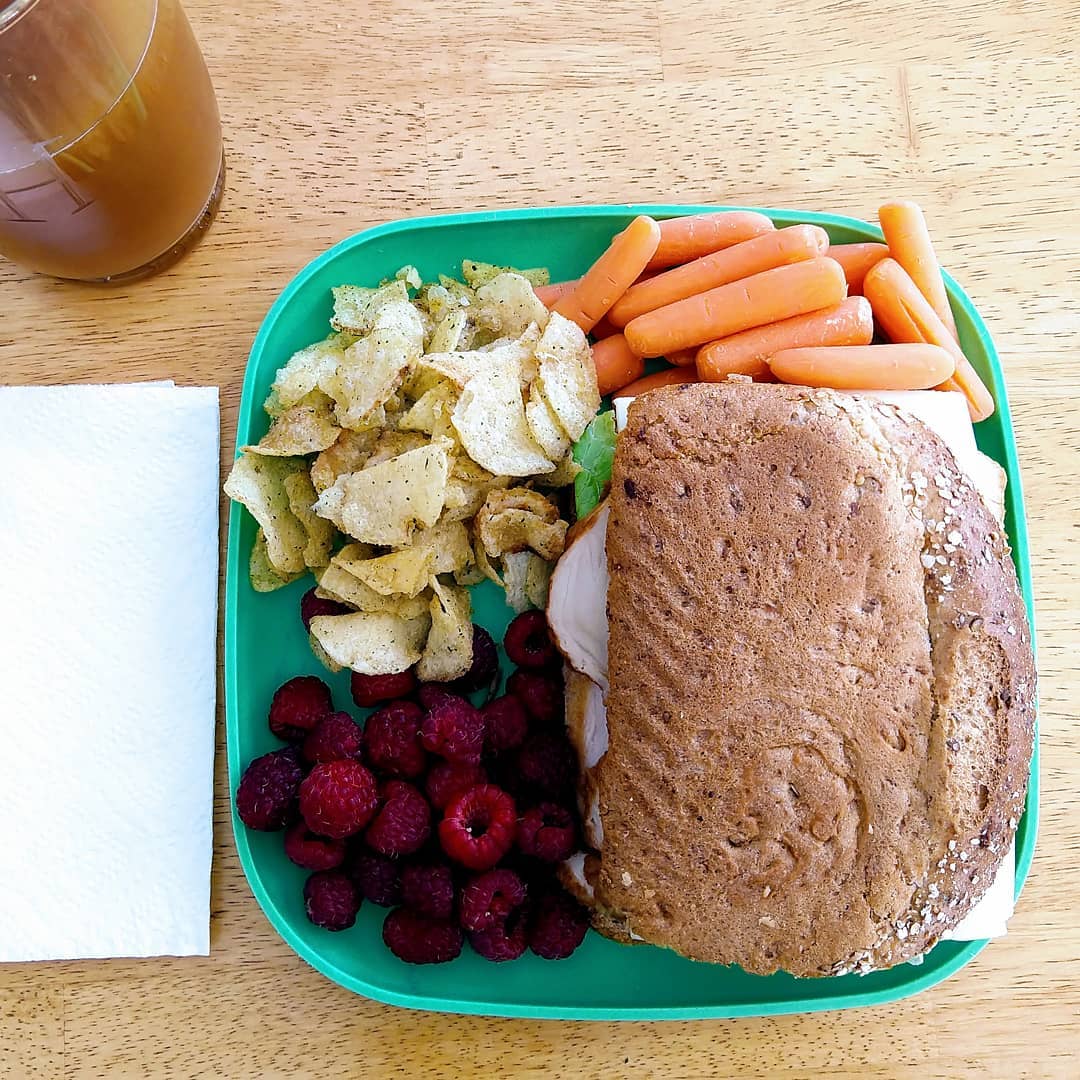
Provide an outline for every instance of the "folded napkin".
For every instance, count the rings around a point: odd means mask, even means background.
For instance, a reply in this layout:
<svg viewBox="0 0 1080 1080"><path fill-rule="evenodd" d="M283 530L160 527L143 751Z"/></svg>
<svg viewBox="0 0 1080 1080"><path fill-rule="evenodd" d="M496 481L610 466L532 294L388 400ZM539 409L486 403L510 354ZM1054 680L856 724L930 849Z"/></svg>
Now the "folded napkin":
<svg viewBox="0 0 1080 1080"><path fill-rule="evenodd" d="M0 717L4 746L0 759L0 815L5 827L0 852L0 961L208 954L215 693L219 421L217 389L146 385L0 388L0 546L4 571L0 578Z"/></svg>

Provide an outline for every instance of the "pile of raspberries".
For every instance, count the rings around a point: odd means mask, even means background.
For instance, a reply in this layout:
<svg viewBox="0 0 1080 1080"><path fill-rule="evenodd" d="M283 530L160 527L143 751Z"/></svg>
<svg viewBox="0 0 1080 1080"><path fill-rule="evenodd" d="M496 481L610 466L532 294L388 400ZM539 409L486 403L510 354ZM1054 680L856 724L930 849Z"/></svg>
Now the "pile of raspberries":
<svg viewBox="0 0 1080 1080"><path fill-rule="evenodd" d="M291 861L312 873L304 885L305 909L313 924L335 932L352 927L363 900L389 908L381 931L386 946L401 960L416 964L446 962L459 956L466 936L474 950L491 961L514 960L529 949L544 959L566 958L581 944L588 926L588 913L557 884L556 867L578 847L579 826L575 800L577 761L565 732L559 659L542 612L532 611L516 616L504 636L504 651L516 666L501 696L491 696L500 679L497 645L483 627L473 626L474 658L470 670L453 684L418 683L413 671L383 676L352 675L351 692L356 707L373 710L361 726L348 712L335 711L329 687L317 676L294 677L276 690L269 711L269 728L285 745L250 762L235 793L238 816L249 829L284 830L284 852ZM306 624L325 602L308 593L300 609ZM478 708L469 699L487 690L488 701Z"/></svg>

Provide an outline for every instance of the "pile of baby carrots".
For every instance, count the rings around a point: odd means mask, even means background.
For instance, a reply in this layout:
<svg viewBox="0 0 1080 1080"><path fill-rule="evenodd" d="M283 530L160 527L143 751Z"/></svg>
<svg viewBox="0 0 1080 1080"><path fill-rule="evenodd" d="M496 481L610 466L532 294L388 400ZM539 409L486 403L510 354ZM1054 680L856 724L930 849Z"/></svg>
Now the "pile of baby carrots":
<svg viewBox="0 0 1080 1080"><path fill-rule="evenodd" d="M645 215L633 219L581 279L536 288L541 301L590 332L601 393L635 395L664 384L725 380L731 375L846 390L946 389L964 393L973 422L993 413L994 401L960 348L945 286L922 210L912 201L895 201L878 209L885 242L831 245L826 230L811 224L777 229L767 216L753 211L718 212L657 221ZM643 377L645 358L665 357L674 367ZM888 343L874 345L875 326Z"/></svg>

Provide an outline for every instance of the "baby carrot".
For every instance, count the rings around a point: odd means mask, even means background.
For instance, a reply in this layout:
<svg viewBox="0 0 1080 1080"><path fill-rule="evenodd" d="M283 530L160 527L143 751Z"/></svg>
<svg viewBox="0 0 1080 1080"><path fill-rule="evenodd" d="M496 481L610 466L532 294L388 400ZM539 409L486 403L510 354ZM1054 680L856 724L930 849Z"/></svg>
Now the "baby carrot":
<svg viewBox="0 0 1080 1080"><path fill-rule="evenodd" d="M594 344L592 348L592 352L600 394L607 395L640 378L644 371L644 360L630 349L623 334L615 333Z"/></svg>
<svg viewBox="0 0 1080 1080"><path fill-rule="evenodd" d="M559 300L574 290L577 286L580 279L552 283L546 285L534 286L534 292L541 302L550 308Z"/></svg>
<svg viewBox="0 0 1080 1080"><path fill-rule="evenodd" d="M920 390L932 388L950 376L955 368L955 360L945 349L929 344L884 344L874 345L796 348L779 351L769 359L771 372L782 382L818 387L829 387L842 390Z"/></svg>
<svg viewBox="0 0 1080 1080"><path fill-rule="evenodd" d="M644 214L633 220L623 231L616 235L607 249L580 280L574 290L561 298L553 305L552 310L577 323L585 332L589 332L641 273L656 250L660 237L660 230L656 221Z"/></svg>
<svg viewBox="0 0 1080 1080"><path fill-rule="evenodd" d="M914 202L903 200L884 204L879 209L879 220L890 254L908 274L955 339L957 334L954 318L949 303L939 264L931 241L924 214L920 207Z"/></svg>
<svg viewBox="0 0 1080 1080"><path fill-rule="evenodd" d="M649 270L662 269L695 259L752 238L763 233L772 231L776 228L767 216L753 211L726 211L669 219L660 223L661 237L657 250L647 266Z"/></svg>
<svg viewBox="0 0 1080 1080"><path fill-rule="evenodd" d="M829 247L828 235L820 226L798 225L769 232L680 266L630 287L609 312L610 322L621 328L637 316L708 290L752 275L774 267L804 260L825 254Z"/></svg>
<svg viewBox="0 0 1080 1080"><path fill-rule="evenodd" d="M825 256L774 268L685 299L639 316L628 323L624 332L632 350L643 356L662 356L672 351L702 344L752 328L839 304L846 297L846 283L840 265Z"/></svg>
<svg viewBox="0 0 1080 1080"><path fill-rule="evenodd" d="M867 271L874 265L889 254L888 246L881 243L853 243L844 245L831 245L828 252L830 258L834 258L843 268L848 286L849 294L861 294L863 281Z"/></svg>
<svg viewBox="0 0 1080 1080"><path fill-rule="evenodd" d="M957 367L948 385L941 385L940 389L959 390L967 397L969 412L974 423L991 416L995 407L993 398L965 356L957 342L910 277L894 259L886 258L869 270L864 281L864 294L871 304L875 319L893 342L924 342L945 348L954 358Z"/></svg>
<svg viewBox="0 0 1080 1080"><path fill-rule="evenodd" d="M593 327L590 333L595 342L611 336L620 332L620 330L610 322L608 316L604 315Z"/></svg>
<svg viewBox="0 0 1080 1080"><path fill-rule="evenodd" d="M682 368L666 369L641 378L621 389L615 396L620 397L633 397L663 386L695 383L700 381L692 368Z"/></svg>
<svg viewBox="0 0 1080 1080"><path fill-rule="evenodd" d="M666 355L665 359L672 365L676 367L687 367L695 364L698 351L695 347L681 350L675 350Z"/></svg>
<svg viewBox="0 0 1080 1080"><path fill-rule="evenodd" d="M769 374L768 359L781 350L807 347L868 345L873 339L873 318L870 304L864 297L848 297L835 307L809 313L745 331L705 345L696 354L697 371L702 381L722 381L732 374L748 375L756 380Z"/></svg>

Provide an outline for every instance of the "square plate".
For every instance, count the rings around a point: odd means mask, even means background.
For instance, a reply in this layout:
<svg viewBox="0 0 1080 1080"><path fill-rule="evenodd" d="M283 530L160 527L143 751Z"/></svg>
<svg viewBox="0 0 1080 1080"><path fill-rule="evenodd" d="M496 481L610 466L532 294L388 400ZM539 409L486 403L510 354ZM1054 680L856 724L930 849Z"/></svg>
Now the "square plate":
<svg viewBox="0 0 1080 1080"><path fill-rule="evenodd" d="M384 909L365 903L353 928L336 934L314 926L305 917L302 895L305 872L285 859L280 834L257 833L242 827L233 805L233 828L241 862L254 893L275 929L310 964L347 989L395 1005L453 1012L563 1019L641 1020L752 1016L849 1007L895 1000L936 984L970 961L987 942L939 942L919 966L903 965L870 975L801 980L782 974L755 977L737 968L696 963L652 946L622 946L590 931L582 947L568 960L548 963L528 953L515 963L492 965L467 949L450 964L414 968L397 960L380 942ZM547 266L553 281L579 276L635 214L645 213L660 218L727 208L667 205L512 210L403 220L374 228L343 241L307 265L277 298L257 334L247 368L238 423L237 447L259 441L268 423L261 407L277 369L298 349L325 336L332 307L330 287L342 284L373 284L411 262L428 281L441 272L457 276L463 257L519 266ZM350 703L348 672L330 677L312 655L298 613L299 598L313 583L306 578L268 595L252 591L246 569L256 526L248 513L233 503L229 522L225 630L227 745L231 795L250 759L280 746L268 730L265 716L274 689L289 677L307 673L327 677L339 705ZM1002 373L988 330L964 291L946 274L946 281L964 350L995 396L997 412L975 428L979 447L1005 467L1008 476L1006 525L1030 618L1032 605L1026 531L1016 451ZM816 213L765 210L777 224L814 223L825 228L835 243L881 240L880 230L856 219ZM1018 894L1032 861L1037 823L1038 749L1036 740L1027 805L1016 839L1016 888ZM511 614L497 588L487 583L474 589L474 618L500 639Z"/></svg>

